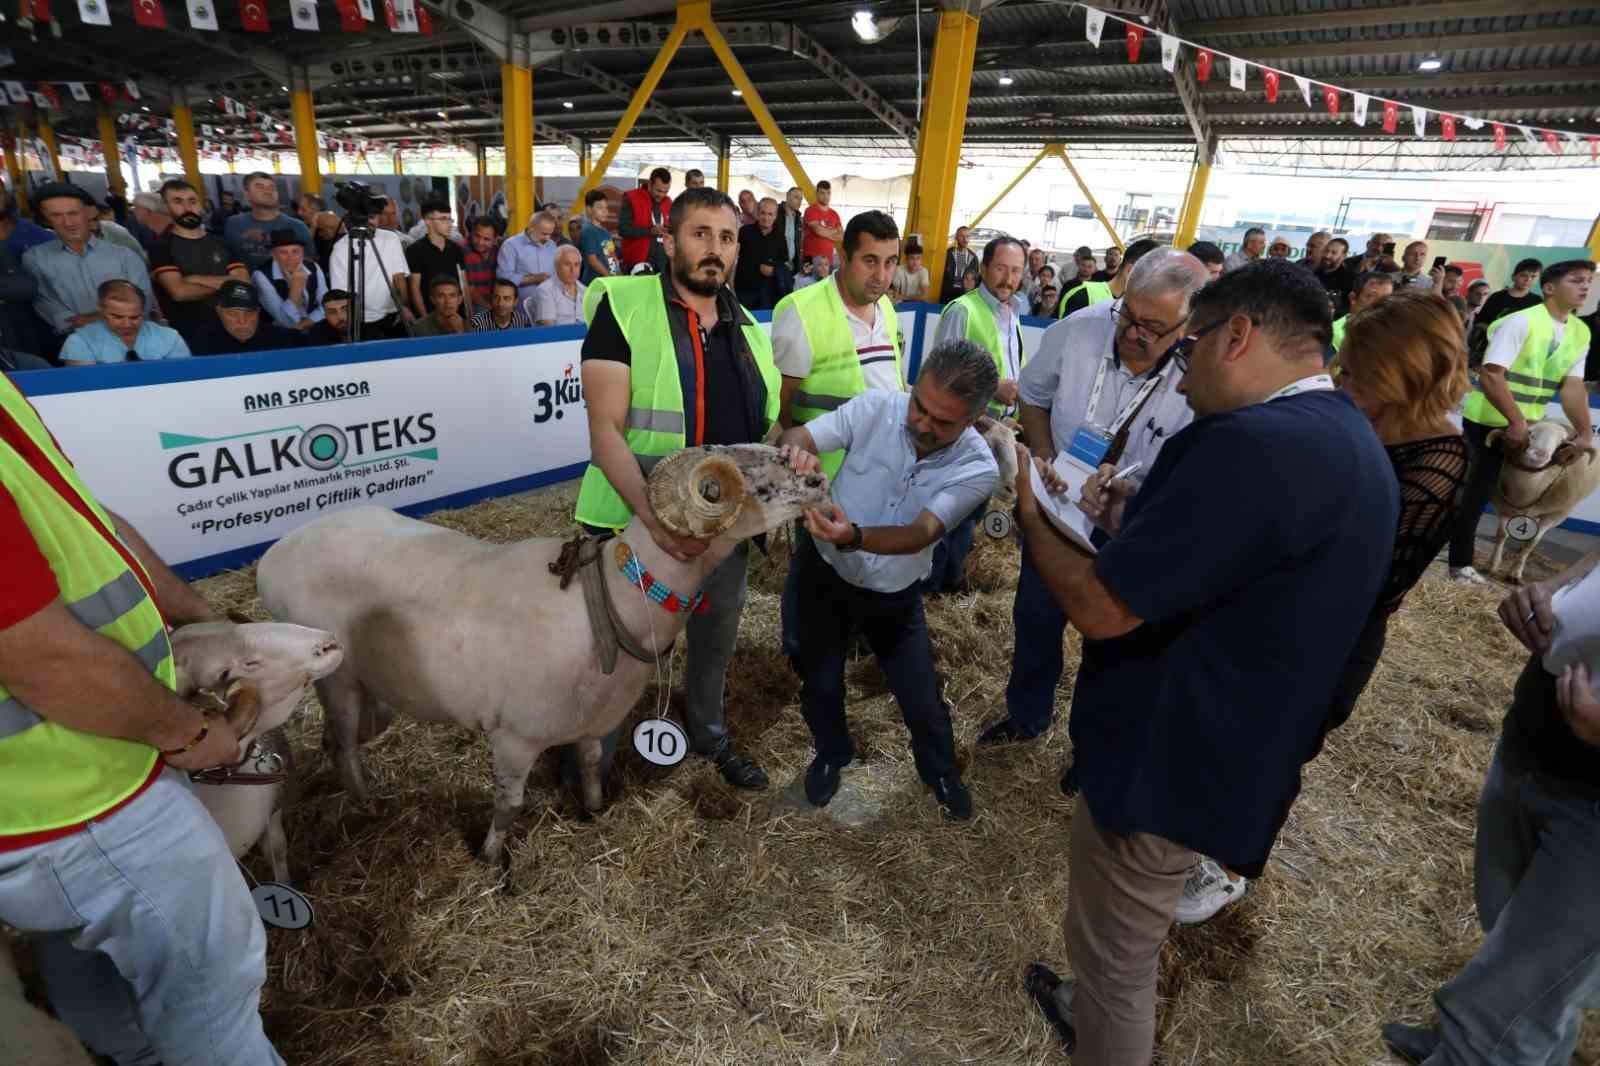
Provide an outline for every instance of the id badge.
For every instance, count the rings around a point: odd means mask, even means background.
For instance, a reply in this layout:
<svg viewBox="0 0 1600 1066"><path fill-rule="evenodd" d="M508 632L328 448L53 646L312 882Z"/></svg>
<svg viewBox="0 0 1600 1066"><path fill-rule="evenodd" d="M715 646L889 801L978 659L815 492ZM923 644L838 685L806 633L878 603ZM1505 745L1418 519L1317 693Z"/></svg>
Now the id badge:
<svg viewBox="0 0 1600 1066"><path fill-rule="evenodd" d="M1109 449L1112 437L1103 431L1087 426L1080 426L1074 433L1067 451L1068 455L1087 466L1092 470L1098 468L1102 463Z"/></svg>

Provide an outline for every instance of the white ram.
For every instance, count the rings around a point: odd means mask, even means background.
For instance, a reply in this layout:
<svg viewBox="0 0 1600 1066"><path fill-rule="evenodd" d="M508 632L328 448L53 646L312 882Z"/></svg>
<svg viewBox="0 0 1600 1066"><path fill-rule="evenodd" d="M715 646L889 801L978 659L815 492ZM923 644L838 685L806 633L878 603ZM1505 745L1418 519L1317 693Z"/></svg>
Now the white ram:
<svg viewBox="0 0 1600 1066"><path fill-rule="evenodd" d="M1528 445L1519 451L1507 451L1501 473L1491 498L1497 518L1496 540L1489 568L1491 575L1499 571L1510 521L1524 516L1536 523L1536 530L1518 558L1510 579L1520 584L1527 561L1548 531L1561 524L1600 483L1600 467L1593 444L1568 441L1573 429L1565 422L1551 417L1530 426ZM1498 430L1489 434L1488 444L1493 447L1500 438Z"/></svg>

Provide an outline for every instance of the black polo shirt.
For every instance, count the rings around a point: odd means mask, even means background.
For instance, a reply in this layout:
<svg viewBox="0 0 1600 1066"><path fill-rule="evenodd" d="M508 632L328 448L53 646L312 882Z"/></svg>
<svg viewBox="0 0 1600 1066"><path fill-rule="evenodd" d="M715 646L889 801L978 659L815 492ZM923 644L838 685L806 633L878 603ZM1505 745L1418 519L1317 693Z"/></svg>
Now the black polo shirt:
<svg viewBox="0 0 1600 1066"><path fill-rule="evenodd" d="M410 244L406 251L406 262L410 273L419 277L425 308L432 310L431 284L438 276L445 276L460 282L459 269L465 271L465 253L460 246L447 239L443 249L435 247L429 238L424 237ZM330 279L330 284L338 285Z"/></svg>
<svg viewBox="0 0 1600 1066"><path fill-rule="evenodd" d="M226 275L231 269L243 267L243 263L230 255L223 240L210 234L194 238L181 236L172 227L155 240L151 251L150 270L161 310L170 325L179 332L192 347L197 333L216 321L213 296L202 300L181 301L171 298L160 279L163 274L211 276Z"/></svg>

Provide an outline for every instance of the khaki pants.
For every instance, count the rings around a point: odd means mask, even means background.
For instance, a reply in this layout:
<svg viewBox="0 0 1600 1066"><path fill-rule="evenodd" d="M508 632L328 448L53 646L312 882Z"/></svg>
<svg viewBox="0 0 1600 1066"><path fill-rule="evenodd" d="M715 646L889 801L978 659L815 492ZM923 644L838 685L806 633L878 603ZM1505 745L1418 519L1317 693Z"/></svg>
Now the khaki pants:
<svg viewBox="0 0 1600 1066"><path fill-rule="evenodd" d="M1153 1055L1159 950L1170 928L1188 871L1200 856L1161 837L1140 833L1124 839L1096 826L1085 797L1080 795L1072 827L1069 894L1064 930L1075 982L1071 1011L1077 1034L1076 1066L1148 1066Z"/></svg>

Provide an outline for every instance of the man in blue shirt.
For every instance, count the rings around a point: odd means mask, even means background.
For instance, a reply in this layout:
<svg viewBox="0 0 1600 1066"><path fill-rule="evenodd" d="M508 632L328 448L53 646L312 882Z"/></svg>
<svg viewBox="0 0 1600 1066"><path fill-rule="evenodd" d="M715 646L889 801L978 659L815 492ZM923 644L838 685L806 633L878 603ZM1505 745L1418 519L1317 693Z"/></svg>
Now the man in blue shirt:
<svg viewBox="0 0 1600 1066"><path fill-rule="evenodd" d="M274 232L281 229L291 230L303 246L311 243L311 233L302 221L280 210L278 189L273 176L260 171L246 175L243 185L244 195L250 207L249 212L233 215L225 223L223 237L233 258L244 262L247 269L252 273L269 269L271 264L271 237Z"/></svg>
<svg viewBox="0 0 1600 1066"><path fill-rule="evenodd" d="M114 279L100 285L98 303L99 319L75 331L65 339L60 355L63 366L75 366L190 357L191 351L177 330L146 320L146 295L130 282Z"/></svg>
<svg viewBox="0 0 1600 1066"><path fill-rule="evenodd" d="M329 288L329 283L320 266L314 260L306 261L305 246L290 230L281 229L273 232L270 240L271 260L266 270L255 271L253 279L263 310L271 321L286 329L308 331L323 318L322 298Z"/></svg>
<svg viewBox="0 0 1600 1066"><path fill-rule="evenodd" d="M950 717L933 663L919 584L931 571L934 549L946 532L990 497L999 479L993 452L973 427L992 397L999 378L991 354L963 338L938 345L923 362L913 391L868 390L827 414L787 431L779 443L819 454L845 448L847 457L832 484L833 506L810 510L805 517L812 539L800 538L795 567L798 648L793 659L802 680L801 707L817 752L805 778L806 796L815 806L826 806L839 787L841 769L855 758L845 714L845 666L853 628L859 628L878 659L909 730L917 770L950 820L969 820L973 805L956 766Z"/></svg>
<svg viewBox="0 0 1600 1066"><path fill-rule="evenodd" d="M583 257L583 266L579 281L587 287L597 277L607 277L620 273L620 265L617 257L615 237L607 226L610 214L609 202L603 190L593 189L585 197L585 218L578 242L579 249Z"/></svg>
<svg viewBox="0 0 1600 1066"><path fill-rule="evenodd" d="M153 293L147 267L138 253L92 235L91 227L95 211L93 199L83 189L66 183L52 183L39 187L34 197L42 216L49 220L55 232L54 240L31 247L23 257L23 267L38 281L34 309L60 338L98 318L98 293L101 283L118 278L131 282L147 295L147 313L154 310Z"/></svg>
<svg viewBox="0 0 1600 1066"><path fill-rule="evenodd" d="M28 249L38 244L48 243L54 237L49 230L17 215L13 198L8 190L0 189L0 242L19 261Z"/></svg>
<svg viewBox="0 0 1600 1066"><path fill-rule="evenodd" d="M1317 280L1287 261L1263 260L1228 273L1195 296L1188 333L1173 356L1197 419L1165 445L1139 492L1130 498L1104 465L1084 489L1081 507L1112 536L1096 558L1076 549L1043 517L1027 477L1018 477L1019 512L1027 549L1046 586L1086 639L1073 698L1071 733L1082 790L1072 825L1066 936L1076 981L1063 982L1041 965L1029 968L1028 989L1064 1038L1074 1024L1079 1062L1147 1065L1153 1048L1158 955L1198 855L1209 855L1240 875L1258 877L1299 790L1301 767L1315 749L1338 678L1389 567L1400 502L1392 468L1367 419L1323 372L1322 357L1332 338L1328 301Z"/></svg>
<svg viewBox="0 0 1600 1066"><path fill-rule="evenodd" d="M510 279L517 285L519 302L534 298L538 287L555 274L555 258L559 245L553 237L557 222L548 212L537 212L531 217L524 233L508 238L502 245L495 262L496 277Z"/></svg>

